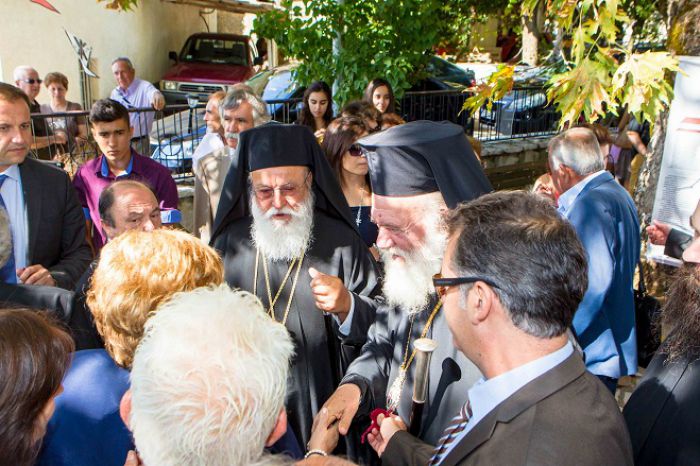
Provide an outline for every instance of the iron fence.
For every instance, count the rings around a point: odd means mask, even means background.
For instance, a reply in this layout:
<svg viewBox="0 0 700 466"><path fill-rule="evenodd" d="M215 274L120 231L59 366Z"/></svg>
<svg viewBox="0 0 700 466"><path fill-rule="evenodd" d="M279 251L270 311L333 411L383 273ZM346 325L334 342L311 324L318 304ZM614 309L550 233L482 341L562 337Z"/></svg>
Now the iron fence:
<svg viewBox="0 0 700 466"><path fill-rule="evenodd" d="M494 103L490 109L484 106L472 116L461 110L469 94L461 91L430 91L406 93L398 102L398 112L407 122L422 119L438 121L447 120L464 127L466 133L482 141L519 138L554 133L559 116L547 103L543 88L516 88L501 100ZM193 107L186 105L174 105L166 107L163 111L155 111L151 108L135 108L129 110L136 135L143 135L132 139L132 145L138 152L151 157L171 170L176 179L191 177L193 152L207 131L204 119L205 104L198 104ZM33 134L32 155L39 158L59 161L69 173L73 174L82 163L99 155L99 150L89 130L87 119L89 111L46 114L32 114ZM298 99L265 101L273 120L285 123L295 122L303 103Z"/></svg>
<svg viewBox="0 0 700 466"><path fill-rule="evenodd" d="M556 131L560 115L547 102L545 90L539 87L522 87L514 89L505 95L503 99L493 102L490 108L486 105L482 106L475 114L475 124L473 136L480 141L487 141L522 138L552 134Z"/></svg>

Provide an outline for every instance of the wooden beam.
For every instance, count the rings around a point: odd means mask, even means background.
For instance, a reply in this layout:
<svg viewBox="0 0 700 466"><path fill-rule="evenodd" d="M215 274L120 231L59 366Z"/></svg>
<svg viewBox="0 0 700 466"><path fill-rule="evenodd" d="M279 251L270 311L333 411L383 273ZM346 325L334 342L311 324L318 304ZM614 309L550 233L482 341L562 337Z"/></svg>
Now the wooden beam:
<svg viewBox="0 0 700 466"><path fill-rule="evenodd" d="M212 8L221 11L236 13L259 13L273 10L279 7L274 2L254 1L249 2L236 0L161 0L161 1L174 4L195 6L205 8Z"/></svg>

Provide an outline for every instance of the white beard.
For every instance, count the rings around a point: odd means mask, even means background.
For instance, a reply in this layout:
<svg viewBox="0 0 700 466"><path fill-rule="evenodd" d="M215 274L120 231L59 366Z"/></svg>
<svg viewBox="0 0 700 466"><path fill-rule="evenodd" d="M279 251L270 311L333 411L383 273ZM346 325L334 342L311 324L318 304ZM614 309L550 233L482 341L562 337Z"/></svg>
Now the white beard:
<svg viewBox="0 0 700 466"><path fill-rule="evenodd" d="M315 201L313 191L309 191L307 197L301 205L295 210L288 206L281 209L270 207L267 212L262 212L253 194L251 194L250 206L253 219L251 230L251 236L253 243L265 257L273 261L290 261L306 252L313 239L312 232ZM274 214L291 214L291 219L287 222L271 219Z"/></svg>
<svg viewBox="0 0 700 466"><path fill-rule="evenodd" d="M412 251L405 251L396 247L388 248L379 250L384 266L385 273L383 287L383 294L389 305L400 307L411 314L423 311L430 301L430 297L434 290L432 283L433 275L440 272L444 253L448 239L447 233L436 225L432 228L426 228L426 242ZM403 258L403 262L392 258L393 254Z"/></svg>

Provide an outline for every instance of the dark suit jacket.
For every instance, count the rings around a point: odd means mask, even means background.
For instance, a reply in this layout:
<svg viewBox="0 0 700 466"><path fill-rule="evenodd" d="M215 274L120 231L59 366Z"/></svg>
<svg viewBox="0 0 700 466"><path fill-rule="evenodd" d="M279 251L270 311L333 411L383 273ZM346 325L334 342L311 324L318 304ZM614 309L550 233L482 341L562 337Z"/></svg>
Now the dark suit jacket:
<svg viewBox="0 0 700 466"><path fill-rule="evenodd" d="M67 174L61 170L28 157L19 167L28 222L28 265L40 264L49 270L59 287L72 290L76 283L91 262L91 252L85 237L85 221L83 211Z"/></svg>
<svg viewBox="0 0 700 466"><path fill-rule="evenodd" d="M625 407L624 414L631 437L634 453L635 464L639 466L663 465L673 466L700 465L700 387L700 360L686 356L673 361L667 361L667 354L662 346L651 362Z"/></svg>
<svg viewBox="0 0 700 466"><path fill-rule="evenodd" d="M610 393L597 378L586 371L579 355L575 353L559 365L527 384L504 401L473 427L441 462L445 466L462 465L605 466L619 466L632 465L632 450L628 433L618 407ZM406 432L398 432L390 441L382 457L383 465L427 465L435 447L423 443Z"/></svg>

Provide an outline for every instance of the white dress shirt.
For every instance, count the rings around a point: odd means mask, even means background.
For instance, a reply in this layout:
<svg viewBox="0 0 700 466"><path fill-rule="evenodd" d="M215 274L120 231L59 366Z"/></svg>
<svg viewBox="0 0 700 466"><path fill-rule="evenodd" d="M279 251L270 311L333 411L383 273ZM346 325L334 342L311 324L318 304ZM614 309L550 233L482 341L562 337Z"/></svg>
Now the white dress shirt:
<svg viewBox="0 0 700 466"><path fill-rule="evenodd" d="M124 90L117 86L111 93L110 98L119 102L128 109L135 108L139 108L152 107L153 95L158 91L152 83L136 78L135 78L126 90ZM136 112L130 113L130 124L134 129L133 138L148 136L151 131L152 126L156 113L148 111L140 114Z"/></svg>
<svg viewBox="0 0 700 466"><path fill-rule="evenodd" d="M12 164L1 174L7 175L7 178L0 189L0 194L3 198L11 225L11 229L13 241L13 249L16 269L27 267L28 255L28 225L26 208L23 193L22 185L19 168L17 164Z"/></svg>

